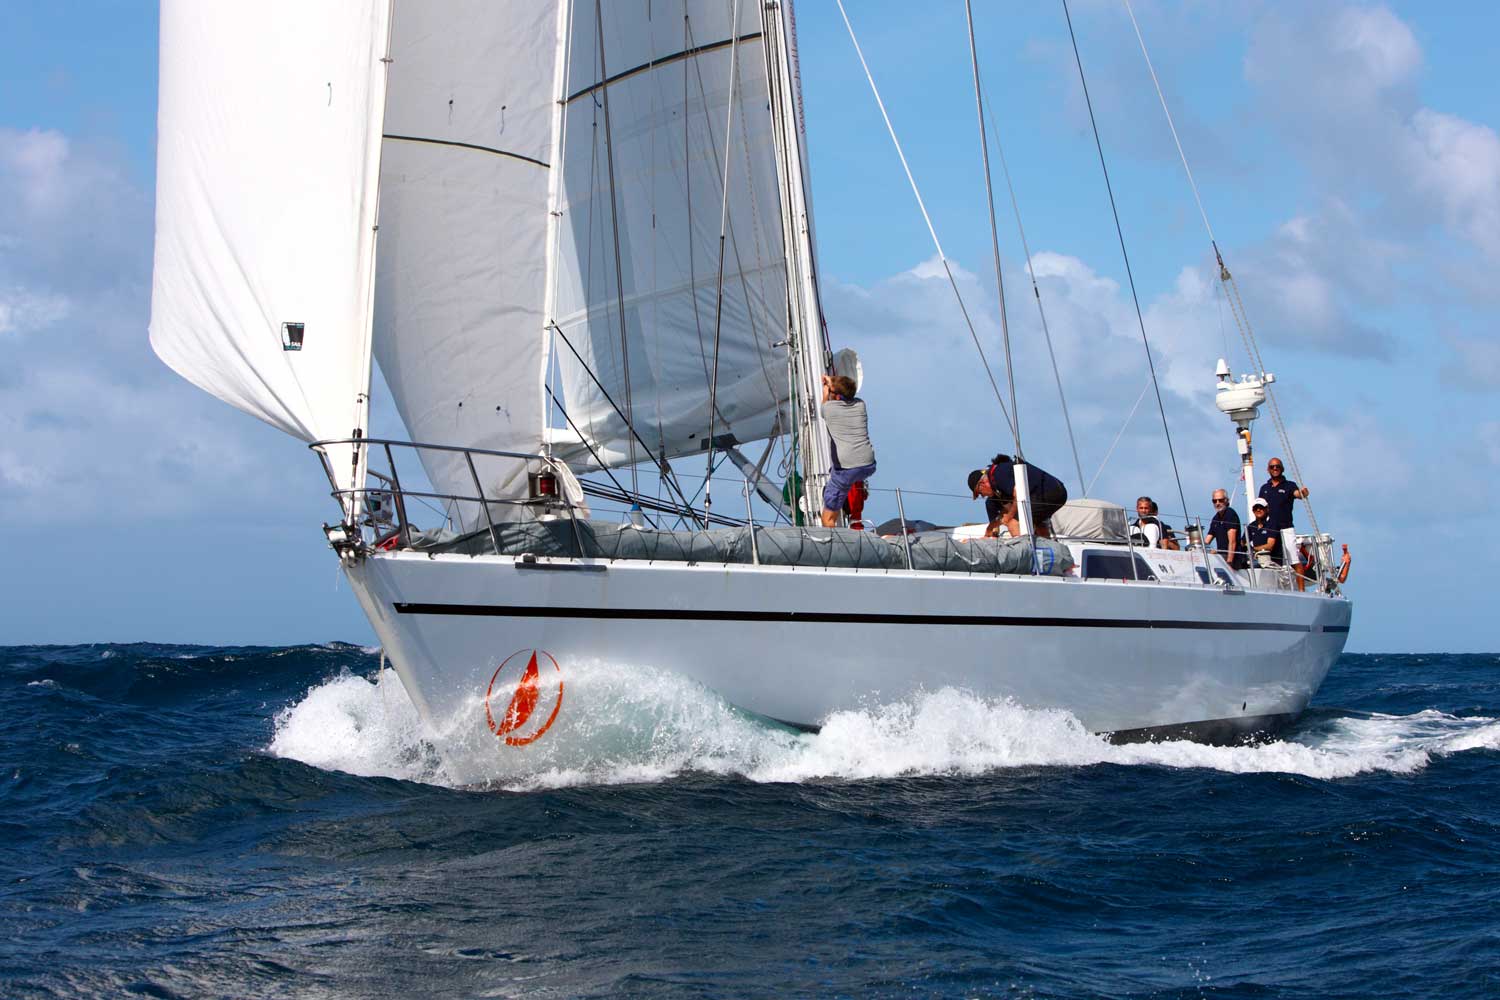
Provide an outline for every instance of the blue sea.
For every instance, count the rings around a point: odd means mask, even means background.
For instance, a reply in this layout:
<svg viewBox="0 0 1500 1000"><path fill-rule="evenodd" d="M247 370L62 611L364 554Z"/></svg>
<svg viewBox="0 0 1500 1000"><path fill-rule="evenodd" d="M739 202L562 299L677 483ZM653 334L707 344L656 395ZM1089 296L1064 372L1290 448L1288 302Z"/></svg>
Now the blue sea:
<svg viewBox="0 0 1500 1000"><path fill-rule="evenodd" d="M565 751L497 754L492 781L460 788L450 781L378 652L349 645L214 648L141 644L0 648L0 997L787 997L1500 997L1500 655L1344 656L1307 717L1282 740L1253 748L1210 748L1187 743L1110 747L1071 719L946 690L834 716L818 735L797 734L744 716L672 676L635 677L568 731Z"/></svg>

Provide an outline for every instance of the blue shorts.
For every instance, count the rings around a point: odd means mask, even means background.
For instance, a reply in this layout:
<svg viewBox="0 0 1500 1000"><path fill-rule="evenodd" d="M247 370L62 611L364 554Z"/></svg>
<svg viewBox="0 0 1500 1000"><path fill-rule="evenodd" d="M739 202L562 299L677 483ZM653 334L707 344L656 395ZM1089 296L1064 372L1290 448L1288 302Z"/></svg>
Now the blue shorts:
<svg viewBox="0 0 1500 1000"><path fill-rule="evenodd" d="M835 511L843 510L847 502L848 493L856 483L867 480L876 472L876 463L849 469L833 469L823 492L823 509Z"/></svg>

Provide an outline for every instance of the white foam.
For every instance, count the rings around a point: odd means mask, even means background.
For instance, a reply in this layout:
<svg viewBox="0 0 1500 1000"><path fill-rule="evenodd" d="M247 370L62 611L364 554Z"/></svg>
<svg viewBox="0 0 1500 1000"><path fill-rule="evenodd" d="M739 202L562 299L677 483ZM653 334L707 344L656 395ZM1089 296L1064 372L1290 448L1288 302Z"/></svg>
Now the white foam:
<svg viewBox="0 0 1500 1000"><path fill-rule="evenodd" d="M935 774L973 774L1014 767L1114 765L1213 769L1231 773L1279 772L1331 780L1372 772L1409 773L1425 767L1435 756L1483 748L1500 750L1500 719L1451 716L1431 709L1410 715L1340 716L1306 726L1293 738L1251 747L1213 747L1185 741L1116 746L1091 733L1065 712L1031 709L949 688L830 715L817 735L796 733L740 712L701 686L674 675L634 669L628 674L598 663L577 665L567 672L566 707L544 737L525 747L505 747L481 725L482 707L470 706L449 727L429 736L391 669L371 680L346 673L313 688L301 701L279 713L269 752L323 768L449 785L485 784L516 790L589 784L650 783L693 771L735 775L757 782L802 782L826 779L866 779Z"/></svg>
<svg viewBox="0 0 1500 1000"><path fill-rule="evenodd" d="M345 672L310 689L301 701L280 711L275 720L275 732L268 752L322 768L366 776L383 776L442 784L450 783L430 745L423 740L420 719L393 672L386 669L374 682Z"/></svg>

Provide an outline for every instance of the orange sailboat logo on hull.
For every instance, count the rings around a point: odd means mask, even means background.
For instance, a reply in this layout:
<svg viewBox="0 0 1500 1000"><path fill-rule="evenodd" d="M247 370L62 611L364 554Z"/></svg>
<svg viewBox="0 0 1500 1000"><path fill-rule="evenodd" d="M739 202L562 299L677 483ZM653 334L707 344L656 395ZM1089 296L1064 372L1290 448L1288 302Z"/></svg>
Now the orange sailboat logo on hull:
<svg viewBox="0 0 1500 1000"><path fill-rule="evenodd" d="M485 695L485 711L487 724L492 732L510 746L524 746L540 738L556 720L561 707L563 684L560 668L554 658L543 650L520 650L503 661L492 677ZM496 717L497 694L502 695L507 690L512 691L503 711ZM510 681L519 670L519 681ZM549 704L551 712L544 712Z"/></svg>

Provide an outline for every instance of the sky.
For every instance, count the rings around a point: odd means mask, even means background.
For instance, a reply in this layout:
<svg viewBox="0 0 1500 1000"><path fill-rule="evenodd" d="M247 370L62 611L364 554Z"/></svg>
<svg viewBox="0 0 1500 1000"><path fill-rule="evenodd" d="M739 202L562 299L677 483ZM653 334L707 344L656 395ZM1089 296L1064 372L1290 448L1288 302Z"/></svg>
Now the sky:
<svg viewBox="0 0 1500 1000"><path fill-rule="evenodd" d="M1366 653L1500 650L1487 543L1500 476L1500 134L1492 60L1500 8L1484 3L1138 3L1133 4L1219 245L1276 383L1290 441L1321 528L1352 548L1355 624L1348 648ZM157 362L147 343L153 227L157 38L155 5L124 0L0 1L0 351L0 507L11 530L0 571L0 643L374 641L319 527L337 516L319 465L303 445L200 392ZM1171 524L1183 519L1143 348L1061 4L976 4L976 32L987 97L1031 249L1036 298L997 163L1001 252L1026 454L1081 492L1035 303L1044 306L1090 494L1130 505L1139 493L1157 496ZM836 5L802 0L797 13L820 268L833 343L860 351L882 486L958 493L966 473L1011 442ZM1231 424L1212 408L1215 360L1248 367L1197 210L1123 3L1075 0L1071 8L1189 513L1208 515L1211 489L1234 486L1237 467ZM1000 359L1000 329L962 3L855 0L846 5L989 358ZM970 504L908 498L908 515L943 522L980 517ZM1265 419L1256 438L1260 463L1281 451Z"/></svg>

